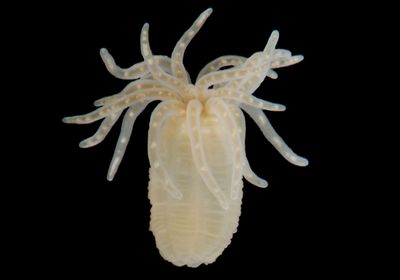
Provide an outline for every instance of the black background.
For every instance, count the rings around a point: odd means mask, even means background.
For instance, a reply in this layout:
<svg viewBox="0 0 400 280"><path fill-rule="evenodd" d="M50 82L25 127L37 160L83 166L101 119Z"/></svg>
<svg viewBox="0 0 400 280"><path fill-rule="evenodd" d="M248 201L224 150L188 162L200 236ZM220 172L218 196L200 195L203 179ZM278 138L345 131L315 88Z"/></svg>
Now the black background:
<svg viewBox="0 0 400 280"><path fill-rule="evenodd" d="M355 190L360 184L354 166L359 152L354 147L354 133L361 129L357 114L348 119L353 102L357 97L351 85L344 86L353 75L344 72L342 53L352 51L354 36L348 36L350 26L345 26L350 11L333 5L280 4L258 1L178 1L150 1L146 3L131 0L130 4L85 5L73 4L49 4L34 29L39 29L44 36L27 40L37 52L34 58L45 69L37 68L39 91L30 102L44 108L35 116L42 119L31 118L27 128L30 133L33 154L24 163L30 168L25 177L37 187L18 189L26 203L22 216L21 249L15 254L33 265L25 268L33 275L97 277L107 275L114 278L135 278L142 272L169 276L210 277L221 271L226 276L245 271L249 277L278 275L282 278L290 275L323 277L341 273L347 269L357 267L355 263L366 249L362 245L364 241L358 230L365 214L353 204L362 200ZM305 60L297 65L277 70L278 80L266 80L255 93L257 97L287 105L285 113L267 112L268 117L277 131L295 152L307 158L310 163L308 167L296 167L285 161L265 138L250 118L246 119L247 129L246 148L249 161L255 172L269 182L268 189L260 189L245 182L240 225L229 246L215 263L194 269L174 266L160 258L149 225L150 205L147 195L149 161L147 157L147 130L153 103L137 119L127 151L113 182L106 181L106 175L119 132L119 121L102 144L89 149L80 149L77 143L95 132L99 124L77 126L62 124L61 117L85 113L94 109L92 102L98 98L119 92L128 82L116 79L107 72L99 56L99 48L106 47L121 67L127 67L142 60L139 45L140 30L144 22L150 22L150 42L154 54L170 55L176 42L201 12L210 6L215 10L187 50L184 62L193 80L204 65L218 56L232 54L248 56L263 49L272 30L280 30L280 39L277 46L305 56Z"/></svg>

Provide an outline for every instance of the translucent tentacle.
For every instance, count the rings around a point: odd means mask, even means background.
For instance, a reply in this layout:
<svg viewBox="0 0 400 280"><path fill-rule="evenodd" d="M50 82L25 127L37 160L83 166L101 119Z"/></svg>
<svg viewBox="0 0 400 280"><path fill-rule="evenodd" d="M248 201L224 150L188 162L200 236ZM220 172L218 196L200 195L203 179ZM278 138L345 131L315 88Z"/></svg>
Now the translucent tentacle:
<svg viewBox="0 0 400 280"><path fill-rule="evenodd" d="M261 188L265 188L268 186L268 182L264 179L255 174L253 170L251 168L247 159L248 158L246 158L243 170L243 175L247 181L251 183L251 184Z"/></svg>
<svg viewBox="0 0 400 280"><path fill-rule="evenodd" d="M271 69L268 69L265 75L266 76L267 76L272 79L277 79L278 77L278 76L277 72ZM260 86L258 85L257 85L256 89ZM263 81L262 79L261 83Z"/></svg>
<svg viewBox="0 0 400 280"><path fill-rule="evenodd" d="M147 64L149 69L155 80L159 81L162 84L166 87L171 89L177 93L177 94L181 95L181 93L185 92L186 87L186 83L175 77L168 74L161 69L154 58L154 57L150 48L149 41L148 36L149 38L149 26L146 22L143 27L141 33L140 39L141 47L141 52L144 59Z"/></svg>
<svg viewBox="0 0 400 280"><path fill-rule="evenodd" d="M200 116L202 109L201 103L198 100L194 99L188 103L187 108L187 119L186 119L189 137L191 145L193 160L194 158L194 163L203 181L210 191L216 198L220 204L222 208L226 210L229 207L226 196L225 196L213 175L207 163L205 155L202 137L201 133Z"/></svg>
<svg viewBox="0 0 400 280"><path fill-rule="evenodd" d="M197 81L196 82L196 86L197 86L202 90L203 90L207 89L213 85L228 82L235 80L242 79L248 76L254 69L250 68L244 67L239 66L231 69L222 70L206 74L203 76Z"/></svg>
<svg viewBox="0 0 400 280"><path fill-rule="evenodd" d="M86 124L94 122L119 111L123 110L128 107L138 102L152 101L157 100L176 99L176 95L172 92L168 90L162 89L146 89L139 91L132 93L134 94L124 96L116 100L114 103L108 104L92 112L87 114L63 118L63 122L67 123L80 124Z"/></svg>
<svg viewBox="0 0 400 280"><path fill-rule="evenodd" d="M271 63L274 59L274 55L280 55L287 56L288 52L280 50L280 52L276 54L275 49L276 45L279 38L279 31L274 30L271 34L263 51L253 54L244 64L244 66L251 65L257 65L260 67L252 67L254 68L252 72L250 72L248 76L241 80L239 84L233 85L241 92L247 94L252 94L259 86L265 78L267 76L275 80L278 76L276 72L271 69Z"/></svg>
<svg viewBox="0 0 400 280"><path fill-rule="evenodd" d="M223 56L216 59L207 64L200 72L198 76L197 81L205 75L219 70L220 68L228 66L241 66L244 68L253 67L248 76L244 77L239 80L237 79L223 83L218 84L214 84L214 89L219 88L228 83L231 87L240 88L240 91L249 94L253 93L259 86L267 75L274 80L278 77L277 73L271 69L275 68L279 68L291 65L300 62L302 56L296 56L290 57L290 51L282 49L278 49L273 52L272 62L267 64L264 62L264 67L258 68L254 67L255 65L263 63L264 56L262 52L258 52L254 54L249 58L238 56Z"/></svg>
<svg viewBox="0 0 400 280"><path fill-rule="evenodd" d="M197 81L206 74L217 71L223 67L232 66L238 66L244 64L248 58L242 56L230 55L222 56L213 60L202 68L198 75L196 81ZM301 61L299 56L295 56L291 57L291 52L287 50L283 49L276 49L274 52L273 59L271 64L271 68L279 68L291 65ZM286 61L291 61L294 62L290 64ZM262 52L259 52L255 54L262 54Z"/></svg>
<svg viewBox="0 0 400 280"><path fill-rule="evenodd" d="M216 115L220 122L225 128L226 133L230 136L229 138L230 146L232 149L233 157L232 161L231 188L231 197L233 200L237 200L239 191L241 178L243 174L243 143L239 132L239 128L232 115L228 107L222 99L218 98L210 98L207 102L206 107Z"/></svg>
<svg viewBox="0 0 400 280"><path fill-rule="evenodd" d="M212 84L213 90L218 89L226 86L240 83L240 81L250 74L252 70L248 68L246 64L239 62L243 62L239 59L234 60L234 59L230 60L217 58L217 59L213 64L209 65L201 75L198 79L199 80L208 74L208 84L204 87L210 87ZM221 70L219 69L225 66L234 66L233 63L237 63L237 67L233 67L227 70ZM237 70L241 69L248 69L248 73L242 72L242 76ZM214 69L214 72L209 70ZM246 58L244 58L244 62L246 61Z"/></svg>
<svg viewBox="0 0 400 280"><path fill-rule="evenodd" d="M253 71L248 74L250 75L239 80L231 81L227 86L235 89L247 95L252 95L264 80L267 77L274 79L278 78L278 74L272 69L289 66L299 62L304 58L300 55L295 56L291 56L291 52L283 49L275 49L279 37L279 33L277 31L273 31L264 50L255 54L243 63L242 67L248 67L249 63L258 65L263 67L253 67Z"/></svg>
<svg viewBox="0 0 400 280"><path fill-rule="evenodd" d="M267 59L269 59L268 58L272 60L272 57L279 38L279 32L276 30L274 30L271 34L265 47L263 51L263 52Z"/></svg>
<svg viewBox="0 0 400 280"><path fill-rule="evenodd" d="M248 58L241 56L223 56L216 59L207 64L199 73L196 83L204 76L210 73L217 72L220 68L228 66L235 66L235 68L231 68L232 72L239 66L243 68L253 67L247 76L241 77L237 76L237 79L229 80L223 80L219 85L216 80L218 76L211 78L209 82L216 88L218 88L226 84L237 89L239 88L241 92L248 94L252 94L259 86L265 78L267 76L275 80L279 75L272 69L289 66L300 62L304 57L300 55L292 56L290 51L283 49L277 49L273 51L272 61L267 63L265 62L263 52L258 52L252 55L252 57ZM254 67L257 64L261 65L263 63L263 67Z"/></svg>
<svg viewBox="0 0 400 280"><path fill-rule="evenodd" d="M79 145L82 148L86 148L94 146L102 142L105 138L113 126L119 118L122 112L122 111L118 112L110 115L105 118L98 129L94 135L80 142Z"/></svg>
<svg viewBox="0 0 400 280"><path fill-rule="evenodd" d="M276 132L265 115L263 111L244 104L241 104L242 109L246 111L249 115L256 123L259 127L267 140L275 147L282 156L292 164L300 166L304 166L308 165L308 160L304 158L299 156L292 151L283 140Z"/></svg>
<svg viewBox="0 0 400 280"><path fill-rule="evenodd" d="M255 53L245 61L242 67L250 68L250 67L254 70L248 73L250 74L239 80L232 81L225 87L233 89L246 95L252 94L259 86L269 73L272 78L277 77L277 75L274 75L273 70L269 69L269 64L264 61L262 52Z"/></svg>
<svg viewBox="0 0 400 280"><path fill-rule="evenodd" d="M212 96L217 97L221 97L225 99L232 99L240 103L246 104L253 107L265 110L274 111L283 111L287 108L284 105L270 102L266 101L250 95L247 95L231 89L222 88L212 93Z"/></svg>
<svg viewBox="0 0 400 280"><path fill-rule="evenodd" d="M124 155L131 135L133 126L135 122L137 117L146 107L151 101L146 101L142 103L135 104L128 109L125 114L123 120L120 134L117 143L111 162L109 167L107 176L107 180L112 181L116 173Z"/></svg>
<svg viewBox="0 0 400 280"><path fill-rule="evenodd" d="M276 72L271 68L271 64L275 57L285 57L291 53L285 50L281 50L277 53L275 50L276 45L279 38L279 31L274 30L271 34L265 47L263 52L259 52L252 55L243 65L246 66L250 64L262 66L254 69L248 76L241 80L237 83L231 83L229 87L235 87L238 91L248 95L252 94L260 85L264 80L267 76L275 80L278 76Z"/></svg>
<svg viewBox="0 0 400 280"><path fill-rule="evenodd" d="M300 62L304 59L304 56L302 55L294 55L296 56L286 57L282 57L274 59L271 63L271 68L280 68L290 66L296 64Z"/></svg>
<svg viewBox="0 0 400 280"><path fill-rule="evenodd" d="M204 66L199 73L197 78L196 80L197 82L200 78L209 73L217 71L220 69L224 67L231 66L235 66L243 64L246 60L248 58L241 56L230 55L228 56L222 56L215 59Z"/></svg>
<svg viewBox="0 0 400 280"><path fill-rule="evenodd" d="M274 52L273 56L274 58L275 59L283 57L289 57L291 56L291 52L289 50L283 49L275 49Z"/></svg>
<svg viewBox="0 0 400 280"><path fill-rule="evenodd" d="M266 46L263 51L264 59L263 63L265 63L266 64L265 69L265 76L260 80L263 81L265 77L266 76L267 76L273 79L279 78L276 72L271 69L271 64L273 60L274 51L278 41L279 37L279 32L275 29L271 34L266 45Z"/></svg>
<svg viewBox="0 0 400 280"><path fill-rule="evenodd" d="M268 186L268 182L264 179L255 174L253 170L251 168L246 155L245 146L246 127L245 118L242 111L236 106L231 106L230 108L232 113L239 128L239 133L241 137L243 145L243 159L244 163L243 170L243 175L246 180L257 187L264 188Z"/></svg>
<svg viewBox="0 0 400 280"><path fill-rule="evenodd" d="M127 85L122 91L116 94L109 96L104 97L97 100L94 103L95 106L102 106L110 104L114 102L124 96L134 94L134 92L137 92L141 90L148 89L161 89L165 88L156 81L148 79L141 79L132 82Z"/></svg>
<svg viewBox="0 0 400 280"><path fill-rule="evenodd" d="M107 69L114 77L125 80L132 80L142 78L151 72L150 71L147 66L146 62L137 63L130 67L125 69L120 67L116 64L114 59L111 55L106 48L101 48L100 53L101 57ZM171 66L171 59L166 56L154 56L154 59L160 67L164 71L171 74L172 73Z"/></svg>
<svg viewBox="0 0 400 280"><path fill-rule="evenodd" d="M151 116L149 132L148 139L148 154L151 165L159 175L162 182L167 192L173 197L178 199L182 199L182 194L169 176L167 171L161 159L160 155L160 151L161 133L165 122L169 120L173 116L179 115L179 108L176 101L166 101L161 103L156 107Z"/></svg>
<svg viewBox="0 0 400 280"><path fill-rule="evenodd" d="M201 28L205 22L212 12L211 7L202 13L195 21L191 27L187 30L177 43L174 49L171 57L172 65L172 72L174 76L186 82L190 82L190 79L185 75L186 71L183 63L183 59L184 53L188 45L193 38Z"/></svg>
<svg viewBox="0 0 400 280"><path fill-rule="evenodd" d="M111 102L115 101L115 99L118 99L121 95L121 93L119 93L112 95L103 97L94 101L93 105L97 107L101 107L110 103Z"/></svg>
<svg viewBox="0 0 400 280"><path fill-rule="evenodd" d="M269 61L261 59L265 55L261 52L257 52L251 56L241 65L229 69L211 72L204 75L196 81L196 85L202 89L207 89L213 85L230 82L230 84L236 86L242 84L252 77L257 75L257 78L262 79L261 82L265 77L265 73L269 73L270 66Z"/></svg>

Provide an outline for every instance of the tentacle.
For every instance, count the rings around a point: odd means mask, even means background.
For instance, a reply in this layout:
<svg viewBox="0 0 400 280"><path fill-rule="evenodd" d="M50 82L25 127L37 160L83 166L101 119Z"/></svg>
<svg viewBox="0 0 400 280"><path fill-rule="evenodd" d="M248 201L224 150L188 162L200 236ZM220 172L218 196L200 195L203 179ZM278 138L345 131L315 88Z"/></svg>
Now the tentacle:
<svg viewBox="0 0 400 280"><path fill-rule="evenodd" d="M245 145L246 127L245 118L242 111L236 105L232 106L233 105L230 106L231 112L239 128L239 135L241 136L243 148L243 159L244 163L243 170L243 175L246 180L257 187L264 188L268 186L268 182L264 179L255 174L253 170L251 168L246 155Z"/></svg>
<svg viewBox="0 0 400 280"><path fill-rule="evenodd" d="M291 56L291 52L287 50L281 49L275 49L279 37L279 33L277 31L273 31L269 39L263 52L254 54L253 57L254 57L253 61L258 65L262 65L263 67L256 68L246 77L240 80L231 82L226 86L229 87L234 88L243 93L247 95L251 95L260 85L264 80L267 77L274 79L278 78L278 74L272 69L288 66L297 63L301 61L303 57L301 56ZM252 62L250 57L243 65L245 68L249 62Z"/></svg>
<svg viewBox="0 0 400 280"><path fill-rule="evenodd" d="M295 165L304 166L308 165L308 160L295 154L287 145L283 140L276 132L263 112L260 110L244 104L241 104L242 109L248 113L250 117L254 120L261 130L265 137L278 151L283 157L291 163Z"/></svg>
<svg viewBox="0 0 400 280"><path fill-rule="evenodd" d="M171 57L172 63L172 72L174 76L186 82L191 82L189 77L185 76L186 71L183 63L183 59L184 53L188 45L195 35L196 35L212 12L211 7L202 13L195 21L191 27L187 30L177 43L174 49Z"/></svg>
<svg viewBox="0 0 400 280"><path fill-rule="evenodd" d="M94 146L102 142L109 132L113 126L119 118L122 112L123 111L121 111L110 115L105 118L98 129L94 135L80 142L79 145L82 148L86 148Z"/></svg>
<svg viewBox="0 0 400 280"><path fill-rule="evenodd" d="M177 101L166 101L161 103L156 107L151 116L149 132L148 139L148 154L151 165L158 173L162 182L163 182L167 192L173 197L178 199L182 199L182 194L169 176L167 171L161 159L160 154L161 133L165 122L169 120L173 116L175 116L179 114L177 105Z"/></svg>
<svg viewBox="0 0 400 280"><path fill-rule="evenodd" d="M128 68L120 68L115 62L114 58L110 54L106 48L101 48L100 53L101 57L107 69L111 74L117 78L127 80L132 80L142 78L150 73L150 71L147 66L146 62L137 63L132 66ZM171 59L166 56L154 56L154 59L160 67L164 71L170 74L172 73L171 66Z"/></svg>
<svg viewBox="0 0 400 280"><path fill-rule="evenodd" d="M268 182L264 179L255 174L253 170L251 168L247 159L248 158L246 158L243 170L243 175L247 181L251 183L251 184L261 188L265 188L268 186Z"/></svg>
<svg viewBox="0 0 400 280"><path fill-rule="evenodd" d="M137 92L141 90L148 89L161 89L165 88L156 81L148 79L139 79L141 80L134 81L130 83L120 92L116 94L109 96L104 97L94 101L94 105L98 107L101 106L107 105L112 103L124 96L134 94L134 92Z"/></svg>
<svg viewBox="0 0 400 280"><path fill-rule="evenodd" d="M202 77L207 74L213 72L217 71L224 67L231 66L237 66L243 64L246 60L248 58L241 56L230 55L226 56L222 56L215 59L210 62L203 67L199 73L196 82Z"/></svg>
<svg viewBox="0 0 400 280"><path fill-rule="evenodd" d="M132 105L126 112L123 119L121 130L117 143L111 162L109 167L107 176L107 180L112 181L116 173L124 155L131 135L133 126L135 122L137 117L146 107L151 101L145 101L145 102Z"/></svg>
<svg viewBox="0 0 400 280"><path fill-rule="evenodd" d="M194 163L199 172L202 179L210 191L216 198L220 204L223 209L228 209L229 207L226 196L223 193L221 189L213 175L207 163L205 155L202 137L201 133L200 116L202 109L201 103L198 100L194 99L188 103L187 108L187 119L186 119L188 130L189 137L191 145Z"/></svg>
<svg viewBox="0 0 400 280"><path fill-rule="evenodd" d="M182 81L175 77L168 74L161 69L154 58L154 57L150 48L148 36L149 25L146 23L142 28L140 40L141 44L141 52L144 59L147 64L149 69L155 80L159 81L162 84L166 87L171 89L180 95L185 91L186 87L186 83Z"/></svg>
<svg viewBox="0 0 400 280"><path fill-rule="evenodd" d="M239 88L243 92L247 94L252 94L259 86L265 78L267 76L273 79L278 78L278 74L272 69L286 67L300 62L303 58L301 55L291 56L290 51L282 49L276 49L269 67L265 67L265 63L263 68L253 68L246 77L240 77L236 79L228 81L224 80L219 84L211 79L216 79L219 77L211 78L210 81L214 85L214 89L219 88L228 83L230 87ZM237 66L242 66L244 69L262 61L263 54L262 52L258 52L253 55L255 59L250 59L240 56L223 56L216 59L207 64L200 72L196 81L196 83L203 77L208 74L217 72L220 68L228 66L236 66L230 70L238 69Z"/></svg>
<svg viewBox="0 0 400 280"><path fill-rule="evenodd" d="M275 49L274 51L273 58L275 59L285 57L291 57L291 52L289 50L283 49Z"/></svg>
<svg viewBox="0 0 400 280"><path fill-rule="evenodd" d="M300 62L304 59L304 56L302 55L294 55L296 56L286 57L282 57L274 59L271 63L271 68L280 68L290 66L296 64Z"/></svg>
<svg viewBox="0 0 400 280"><path fill-rule="evenodd" d="M111 102L115 101L115 99L118 99L121 95L121 93L119 93L112 95L103 97L94 101L93 104L93 105L97 107L101 107L110 103Z"/></svg>
<svg viewBox="0 0 400 280"><path fill-rule="evenodd" d="M230 82L230 81L242 79L246 77L251 74L251 72L255 70L253 68L247 67L238 66L230 69L222 70L206 74L200 78L196 82L196 86L200 88L203 90L207 89L213 85L223 83Z"/></svg>
<svg viewBox="0 0 400 280"><path fill-rule="evenodd" d="M259 86L262 83L266 76L268 76L271 78L277 78L277 74L270 68L269 62L264 60L264 54L261 52L256 52L250 57L246 60L242 67L254 69L247 76L242 79L233 81L227 84L226 88L234 89L246 95L252 94Z"/></svg>
<svg viewBox="0 0 400 280"><path fill-rule="evenodd" d="M241 56L236 56L233 55L229 56L222 56L212 61L205 66L203 68L199 73L196 82L202 77L207 74L212 72L216 72L222 68L224 67L231 66L238 66L243 64L246 60L246 58ZM218 89L225 86L225 85L230 82L223 82L225 83L215 84L213 85L213 89Z"/></svg>
<svg viewBox="0 0 400 280"><path fill-rule="evenodd" d="M172 92L168 90L164 89L144 89L122 97L118 99L113 103L104 106L92 112L87 114L63 118L63 122L67 123L82 124L86 124L94 122L103 118L107 116L115 113L135 104L135 103L140 102L171 99L176 99L176 95Z"/></svg>
<svg viewBox="0 0 400 280"><path fill-rule="evenodd" d="M225 131L230 135L229 140L233 155L232 163L231 192L231 198L234 200L237 200L239 191L241 178L243 174L243 167L244 163L243 158L243 143L239 132L239 128L232 115L228 107L222 99L218 98L210 98L207 102L206 107L216 115L220 122L225 128Z"/></svg>
<svg viewBox="0 0 400 280"><path fill-rule="evenodd" d="M202 68L198 75L196 82L203 76L209 73L217 71L223 67L232 66L238 66L244 64L248 58L242 56L228 55L226 56L222 56L213 60ZM289 60L298 56L291 57L291 52L287 50L283 49L276 49L273 56L273 60L271 64L271 68L278 68L288 66L292 64L284 65L284 61ZM297 61L299 58L294 59ZM262 52L257 52L260 54Z"/></svg>
<svg viewBox="0 0 400 280"><path fill-rule="evenodd" d="M264 57L263 64L267 64L265 66L266 71L265 72L265 76L267 76L273 79L279 78L276 72L271 69L271 64L273 60L274 53L279 37L279 32L275 29L271 34L269 38L265 48L264 47L263 53ZM261 79L261 83L263 81L265 77ZM257 87L258 88L259 84Z"/></svg>
<svg viewBox="0 0 400 280"><path fill-rule="evenodd" d="M290 53L285 50L281 50L276 54L275 49L279 36L279 31L274 30L271 34L265 47L262 53L259 52L252 55L244 64L244 66L251 64L261 66L254 69L248 76L241 80L236 83L231 83L230 86L236 88L240 92L244 94L249 95L253 93L257 89L267 76L275 80L278 76L276 72L271 69L271 64L275 56L279 55L285 57Z"/></svg>
<svg viewBox="0 0 400 280"><path fill-rule="evenodd" d="M277 30L273 30L271 34L265 47L263 51L263 52L267 59L269 58L272 59L273 54L279 38L279 33Z"/></svg>
<svg viewBox="0 0 400 280"><path fill-rule="evenodd" d="M196 82L196 86L199 86L202 90L207 89L214 85L227 84L227 87L239 89L242 93L251 94L255 91L267 76L275 80L278 76L276 72L271 68L278 68L291 65L301 61L302 56L298 56L290 57L291 53L289 51L282 49L275 50L275 48L279 35L278 31L273 31L263 52L257 52L247 59L245 61L243 57L237 57L236 66L230 69L210 72L210 69L216 69L216 63L221 63L219 58L213 61L204 68L202 70Z"/></svg>
<svg viewBox="0 0 400 280"><path fill-rule="evenodd" d="M275 79L279 76L277 74L274 70L270 69L267 69L262 72L258 72L253 74L252 76L237 82L235 81L231 83L226 87L235 89L239 92L243 93L245 95L252 95L258 88L267 76L273 79Z"/></svg>
<svg viewBox="0 0 400 280"><path fill-rule="evenodd" d="M213 85L230 82L230 84L235 85L240 84L246 81L255 75L260 78L264 72L268 71L269 67L268 61L261 60L263 53L257 52L248 58L243 64L230 69L222 70L213 72L206 74L200 78L196 81L196 85L202 89L207 89Z"/></svg>
<svg viewBox="0 0 400 280"><path fill-rule="evenodd" d="M221 88L223 89L219 89L212 93L212 96L217 97L221 97L225 99L232 99L240 103L246 104L253 107L265 110L274 111L283 111L287 108L284 105L270 102L266 101L250 95L247 95L231 89Z"/></svg>

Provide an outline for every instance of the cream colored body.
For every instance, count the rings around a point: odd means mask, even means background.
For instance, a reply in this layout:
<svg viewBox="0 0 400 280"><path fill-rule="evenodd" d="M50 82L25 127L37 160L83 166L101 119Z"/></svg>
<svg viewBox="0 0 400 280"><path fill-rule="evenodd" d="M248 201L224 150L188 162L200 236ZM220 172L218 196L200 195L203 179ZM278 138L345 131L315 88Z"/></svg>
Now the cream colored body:
<svg viewBox="0 0 400 280"><path fill-rule="evenodd" d="M106 179L112 181L125 153L136 118L150 102L157 100L161 101L151 116L148 149L150 164L149 198L152 205L150 228L154 234L159 251L165 259L179 266L185 265L193 267L213 262L229 244L237 229L243 193L242 176L253 185L264 188L268 185L267 181L257 176L251 169L245 153L245 122L242 109L254 120L268 141L291 163L300 166L307 166L308 160L294 153L276 132L262 110L284 111L286 106L266 101L252 95L267 76L275 80L278 76L274 69L289 66L302 61L303 55L292 55L289 50L275 48L280 34L273 30L263 51L255 53L248 58L240 56L222 56L205 65L193 84L183 64L183 58L186 47L213 11L210 7L200 15L177 43L170 57L153 55L149 42L149 24L144 24L140 37L141 51L144 61L125 69L119 67L106 49L101 49L100 54L109 72L117 78L133 81L121 92L95 101L94 105L100 107L87 114L63 118L65 123L85 124L104 119L95 134L80 143L81 148L93 147L103 141L125 109L120 134Z"/></svg>
<svg viewBox="0 0 400 280"><path fill-rule="evenodd" d="M173 198L165 189L165 181L160 178L154 168L150 169L149 197L152 205L150 228L154 235L161 255L167 260L178 266L185 265L195 267L203 263L212 263L230 243L232 236L236 231L240 214L242 195L242 180L240 179L240 190L238 196L234 201L231 196L232 160L231 146L227 145L228 140L225 132L215 116L210 115L201 117L202 134L204 143L204 149L209 166L222 191L228 199L229 206L228 210L223 209L217 200L204 183L193 161L191 146L184 116L167 121L162 131L161 155L162 163L166 168L171 179L183 195L182 199Z"/></svg>

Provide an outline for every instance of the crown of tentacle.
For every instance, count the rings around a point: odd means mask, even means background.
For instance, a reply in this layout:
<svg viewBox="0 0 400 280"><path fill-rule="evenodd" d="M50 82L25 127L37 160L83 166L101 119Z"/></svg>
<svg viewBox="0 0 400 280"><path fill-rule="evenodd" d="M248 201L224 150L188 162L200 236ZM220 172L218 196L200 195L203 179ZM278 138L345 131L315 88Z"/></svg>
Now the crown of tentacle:
<svg viewBox="0 0 400 280"><path fill-rule="evenodd" d="M152 116L153 124L149 132L157 139L162 122L175 115L186 115L190 141L194 148L193 159L205 183L225 209L227 206L226 199L220 191L215 179L208 167L207 160L204 156L201 135L195 132L200 130L200 118L203 110L210 110L221 120L228 131L232 132L231 144L237 147L235 157L240 164L234 166L233 176L243 176L254 185L266 188L267 182L256 175L251 169L246 157L244 143L244 131L240 128L245 126L242 110L246 112L257 124L267 139L288 161L296 165L303 166L308 164L307 160L295 154L274 130L263 111L284 111L286 106L262 100L252 95L266 77L276 79L278 76L274 69L288 66L298 63L304 58L300 55L292 55L289 50L275 48L279 37L278 31L273 31L264 49L248 57L230 55L217 58L209 63L201 70L193 84L183 64L184 53L189 43L202 26L213 10L208 8L197 19L176 44L171 56L153 55L149 42L149 25L145 24L142 29L140 39L141 53L144 60L126 69L118 67L106 49L101 49L100 54L108 71L117 78L133 81L120 93L102 98L93 103L99 109L87 114L63 118L65 123L85 124L103 120L96 134L80 142L80 147L85 148L99 144L106 136L124 111L122 128L107 176L108 180L112 180L124 155L136 118L151 101L161 101ZM149 144L149 156L154 165L168 181L168 176L159 157L156 141ZM183 196L175 186L171 183L166 185L168 192L176 198ZM238 190L232 184L231 198L236 198ZM231 182L237 182L234 177Z"/></svg>

